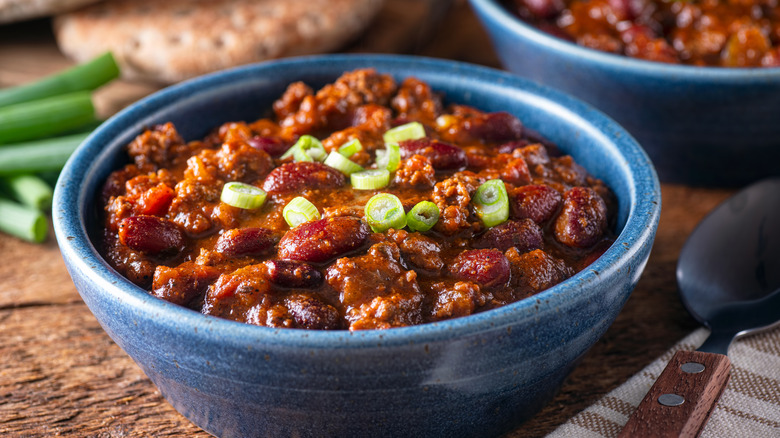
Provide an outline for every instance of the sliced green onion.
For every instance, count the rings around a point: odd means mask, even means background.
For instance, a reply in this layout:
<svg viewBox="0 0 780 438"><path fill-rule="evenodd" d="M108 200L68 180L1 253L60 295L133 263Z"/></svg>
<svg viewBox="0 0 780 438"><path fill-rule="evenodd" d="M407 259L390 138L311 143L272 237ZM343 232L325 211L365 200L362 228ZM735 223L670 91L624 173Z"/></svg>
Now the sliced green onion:
<svg viewBox="0 0 780 438"><path fill-rule="evenodd" d="M285 220L291 228L295 227L303 223L321 219L321 216L316 206L304 197L295 197L283 208L283 216Z"/></svg>
<svg viewBox="0 0 780 438"><path fill-rule="evenodd" d="M0 90L0 107L78 91L93 90L118 77L120 72L117 64L112 54L107 52L87 62L47 77L32 83Z"/></svg>
<svg viewBox="0 0 780 438"><path fill-rule="evenodd" d="M327 154L321 142L315 137L308 135L304 135L299 138L297 142L281 156L281 159L285 159L292 156L296 162L308 161L307 162L317 161L321 162L326 158Z"/></svg>
<svg viewBox="0 0 780 438"><path fill-rule="evenodd" d="M377 151L377 158L376 163L378 168L385 168L389 171L392 172L398 169L401 160L400 151L400 146L396 143L387 143L385 151ZM378 152L384 152L381 154Z"/></svg>
<svg viewBox="0 0 780 438"><path fill-rule="evenodd" d="M36 209L16 203L12 201L0 198L0 230L17 237L30 242L39 243L45 240L48 233L48 225L45 217L43 213Z"/></svg>
<svg viewBox="0 0 780 438"><path fill-rule="evenodd" d="M85 125L95 120L95 114L90 92L85 91L71 93L33 101L11 105L0 108L0 144L24 141L53 135Z"/></svg>
<svg viewBox="0 0 780 438"><path fill-rule="evenodd" d="M364 149L359 139L355 138L345 143L339 147L338 152L345 157L349 158L356 153Z"/></svg>
<svg viewBox="0 0 780 438"><path fill-rule="evenodd" d="M389 184L390 174L388 170L384 169L372 169L350 174L350 180L353 188L360 190L370 190L383 188Z"/></svg>
<svg viewBox="0 0 780 438"><path fill-rule="evenodd" d="M330 153L326 159L325 158L324 164L334 168L338 170L348 176L356 172L364 171L363 167L352 161L348 158L338 152L335 151Z"/></svg>
<svg viewBox="0 0 780 438"><path fill-rule="evenodd" d="M0 146L0 175L10 175L27 172L59 171L76 148L85 140L89 133L82 133L68 136Z"/></svg>
<svg viewBox="0 0 780 438"><path fill-rule="evenodd" d="M389 130L384 133L383 138L385 143L398 143L407 140L412 140L426 137L425 127L420 122L412 122L398 126Z"/></svg>
<svg viewBox="0 0 780 438"><path fill-rule="evenodd" d="M503 180L495 179L486 182L479 187L474 195L473 202L475 206L477 215L485 227L492 227L507 221L509 214L509 204L508 195Z"/></svg>
<svg viewBox="0 0 780 438"><path fill-rule="evenodd" d="M414 231L425 232L431 229L437 222L440 216L440 211L436 204L430 201L423 201L418 203L411 209L407 215L407 225L410 230Z"/></svg>
<svg viewBox="0 0 780 438"><path fill-rule="evenodd" d="M0 185L15 199L25 205L32 208L43 211L50 210L53 193L51 186L37 176L25 174L19 174L0 178Z"/></svg>
<svg viewBox="0 0 780 438"><path fill-rule="evenodd" d="M234 207L245 209L255 209L261 207L265 202L267 197L267 193L259 187L239 182L228 182L223 187L221 195L221 201Z"/></svg>
<svg viewBox="0 0 780 438"><path fill-rule="evenodd" d="M376 195L369 199L365 207L365 216L369 225L374 232L383 232L391 228L402 229L407 224L407 217L404 211L403 205L398 197L391 194L383 193Z"/></svg>

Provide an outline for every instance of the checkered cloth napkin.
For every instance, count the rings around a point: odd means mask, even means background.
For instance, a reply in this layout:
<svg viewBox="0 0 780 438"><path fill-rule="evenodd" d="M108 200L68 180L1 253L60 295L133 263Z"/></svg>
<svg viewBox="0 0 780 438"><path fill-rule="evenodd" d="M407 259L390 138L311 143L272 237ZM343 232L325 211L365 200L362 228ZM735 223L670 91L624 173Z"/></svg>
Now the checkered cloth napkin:
<svg viewBox="0 0 780 438"><path fill-rule="evenodd" d="M730 381L701 435L702 438L738 437L767 438L780 438L780 327L769 331L740 339L731 344L729 355L732 364ZM547 438L581 437L586 438L607 438L616 437L673 355L677 350L694 350L703 343L710 332L703 328L695 331L622 385L617 388L555 430Z"/></svg>

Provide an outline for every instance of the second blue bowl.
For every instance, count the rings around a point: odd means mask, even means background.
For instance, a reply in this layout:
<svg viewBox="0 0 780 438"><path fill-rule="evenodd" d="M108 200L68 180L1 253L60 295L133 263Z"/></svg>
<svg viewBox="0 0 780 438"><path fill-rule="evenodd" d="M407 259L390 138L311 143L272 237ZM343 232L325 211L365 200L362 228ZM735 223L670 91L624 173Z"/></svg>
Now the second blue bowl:
<svg viewBox="0 0 780 438"><path fill-rule="evenodd" d="M700 185L737 186L771 175L780 175L780 96L780 68L730 68L685 66L656 63L597 51L551 36L520 20L494 0L469 0L491 38L496 51L506 68L517 74L564 91L590 103L615 119L637 139L651 158L662 181Z"/></svg>

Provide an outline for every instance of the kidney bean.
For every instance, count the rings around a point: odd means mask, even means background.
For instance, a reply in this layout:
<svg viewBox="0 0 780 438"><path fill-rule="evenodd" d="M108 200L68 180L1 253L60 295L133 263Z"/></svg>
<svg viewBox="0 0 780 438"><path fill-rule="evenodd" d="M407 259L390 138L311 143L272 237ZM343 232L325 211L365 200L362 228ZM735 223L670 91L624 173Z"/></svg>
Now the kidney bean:
<svg viewBox="0 0 780 438"><path fill-rule="evenodd" d="M196 297L204 293L210 283L219 277L219 269L209 266L200 265L190 261L172 268L160 265L155 270L152 287L152 294L175 304L186 305Z"/></svg>
<svg viewBox="0 0 780 438"><path fill-rule="evenodd" d="M268 270L268 276L270 281L279 286L290 288L313 288L317 286L322 282L323 276L319 271L310 265L305 263L293 260L269 260L264 262Z"/></svg>
<svg viewBox="0 0 780 438"><path fill-rule="evenodd" d="M540 225L553 217L562 203L563 199L559 192L549 186L543 185L530 185L519 187L513 192L511 200L512 214L514 218L521 219L528 218Z"/></svg>
<svg viewBox="0 0 780 438"><path fill-rule="evenodd" d="M512 115L506 112L497 112L493 113L488 113L468 119L463 126L473 137L488 142L506 142L516 140L520 140L523 134L523 126L519 119Z"/></svg>
<svg viewBox="0 0 780 438"><path fill-rule="evenodd" d="M542 230L532 219L522 219L520 220L511 220L489 229L475 240L473 246L477 248L494 248L503 251L513 247L518 249L521 253L542 247L543 241Z"/></svg>
<svg viewBox="0 0 780 438"><path fill-rule="evenodd" d="M295 295L288 298L286 302L289 312L293 317L296 323L300 328L311 329L330 330L339 328L339 313L333 306L329 305L314 297L306 295Z"/></svg>
<svg viewBox="0 0 780 438"><path fill-rule="evenodd" d="M325 262L343 254L356 249L363 245L370 233L369 228L359 218L342 216L343 217L331 217L302 224L290 230L284 235L279 243L279 258L297 260L317 263Z"/></svg>
<svg viewBox="0 0 780 438"><path fill-rule="evenodd" d="M304 189L334 188L343 186L346 180L344 175L337 170L324 164L316 162L294 162L284 164L271 171L264 181L262 188L267 192L286 193L292 192Z"/></svg>
<svg viewBox="0 0 780 438"><path fill-rule="evenodd" d="M215 246L215 250L224 255L231 257L239 257L256 255L260 255L272 248L275 243L275 239L271 230L257 227L258 228L239 228L228 230L222 233L218 239Z"/></svg>
<svg viewBox="0 0 780 438"><path fill-rule="evenodd" d="M290 146L285 142L278 138L272 137L267 137L255 136L247 140L247 143L254 148L264 151L273 157L276 157L281 155L288 150Z"/></svg>
<svg viewBox="0 0 780 438"><path fill-rule="evenodd" d="M509 262L502 252L496 249L475 249L461 252L454 261L451 269L456 278L476 283L485 288L490 288L504 285L509 281L511 269Z"/></svg>
<svg viewBox="0 0 780 438"><path fill-rule="evenodd" d="M126 218L120 222L118 235L121 243L129 248L151 254L157 254L165 252L177 253L183 249L185 242L185 237L179 226L173 222L166 219L155 216L140 215Z"/></svg>
<svg viewBox="0 0 780 438"><path fill-rule="evenodd" d="M605 202L594 190L584 187L574 187L565 192L562 210L554 223L554 234L557 240L567 246L584 248L589 247L598 242L606 230L607 226L607 210Z"/></svg>
<svg viewBox="0 0 780 438"><path fill-rule="evenodd" d="M399 145L402 159L407 159L414 155L420 155L430 159L433 168L437 170L462 170L466 168L468 164L467 154L461 148L441 141L426 137L421 139L401 141Z"/></svg>

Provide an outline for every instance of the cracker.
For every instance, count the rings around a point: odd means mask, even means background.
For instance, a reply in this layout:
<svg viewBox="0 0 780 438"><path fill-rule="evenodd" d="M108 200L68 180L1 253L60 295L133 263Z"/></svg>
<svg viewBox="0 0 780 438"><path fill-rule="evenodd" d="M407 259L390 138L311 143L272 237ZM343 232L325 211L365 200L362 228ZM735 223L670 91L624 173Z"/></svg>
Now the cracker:
<svg viewBox="0 0 780 438"><path fill-rule="evenodd" d="M319 53L337 49L364 30L381 6L381 0L112 0L59 16L54 24L56 38L61 49L65 54L79 61L85 60L111 49L122 68L124 77L171 83L228 67L288 56Z"/></svg>
<svg viewBox="0 0 780 438"><path fill-rule="evenodd" d="M96 2L97 0L0 0L0 24L4 23L8 23L57 14L73 10L81 6Z"/></svg>

